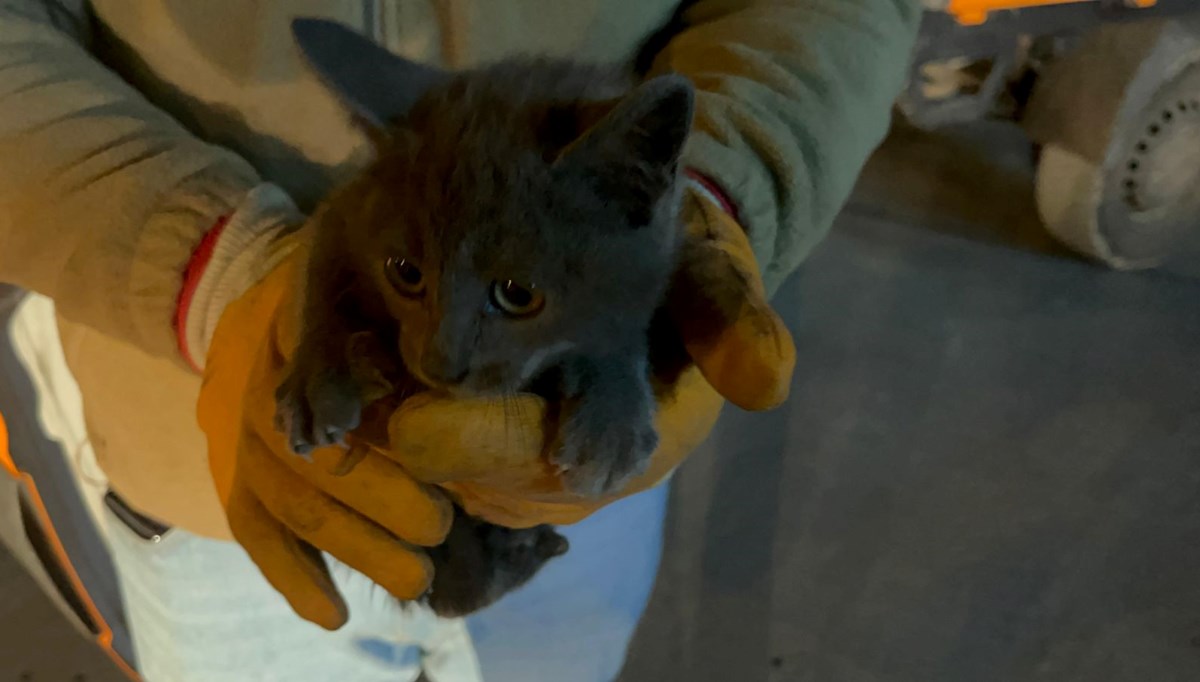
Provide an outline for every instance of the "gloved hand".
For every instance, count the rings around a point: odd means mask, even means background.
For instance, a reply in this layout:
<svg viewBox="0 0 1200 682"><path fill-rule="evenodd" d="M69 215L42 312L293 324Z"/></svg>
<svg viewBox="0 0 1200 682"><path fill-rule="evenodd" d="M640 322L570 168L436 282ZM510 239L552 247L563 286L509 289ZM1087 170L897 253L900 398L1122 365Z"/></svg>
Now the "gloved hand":
<svg viewBox="0 0 1200 682"><path fill-rule="evenodd" d="M425 592L432 578L432 565L421 547L440 544L449 529L453 512L450 503L438 489L413 480L397 463L374 451L363 453L352 473L330 473L343 454L334 447L316 451L311 462L292 454L274 424L276 387L280 384L289 354L296 348L300 276L304 266L304 246L298 246L259 282L226 306L211 337L198 409L198 421L208 440L210 468L232 532L274 588L282 594L301 617L331 630L347 622L347 608L331 579L320 550L364 574L398 598L413 599ZM303 234L289 237L303 244Z"/></svg>
<svg viewBox="0 0 1200 682"><path fill-rule="evenodd" d="M273 585L303 618L332 629L346 622L346 609L316 548L326 551L406 600L422 594L430 579L430 564L419 548L440 543L453 516L449 503L438 491L409 477L442 486L472 515L513 527L576 522L612 500L657 484L709 434L725 397L746 409L766 409L785 399L795 358L790 335L767 303L755 260L740 226L716 206L692 196L685 209L690 235L683 255L688 266L671 290L670 307L697 367L685 372L658 411L660 445L647 472L617 496L586 500L567 492L543 453L545 404L535 396L524 396L505 410L488 400L450 400L421 395L407 401L391 415L364 415L364 430L352 435L350 451L328 448L314 451L312 463L292 455L274 424L274 394L296 340L299 279L305 256L300 246L254 286L225 307L212 334L197 413L208 439L213 477L234 534Z"/></svg>
<svg viewBox="0 0 1200 682"><path fill-rule="evenodd" d="M711 431L725 398L750 411L772 408L786 399L796 354L790 333L767 302L759 269L742 228L721 207L690 193L683 209L688 233L683 255L685 267L669 293L668 306L696 366L686 371L659 407L656 423L661 442L647 471L619 494L596 500L569 493L546 456L545 403L534 395L520 396L503 405L488 399L462 400L419 395L404 402L390 420L389 445L379 450L397 461L418 479L443 486L469 514L509 527L575 523L613 500L654 486L670 473Z"/></svg>

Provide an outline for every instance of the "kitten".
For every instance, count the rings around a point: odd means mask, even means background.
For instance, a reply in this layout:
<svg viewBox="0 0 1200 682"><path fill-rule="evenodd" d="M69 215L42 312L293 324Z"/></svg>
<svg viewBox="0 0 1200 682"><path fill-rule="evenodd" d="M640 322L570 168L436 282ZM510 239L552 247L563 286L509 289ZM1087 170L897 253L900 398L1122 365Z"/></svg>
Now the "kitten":
<svg viewBox="0 0 1200 682"><path fill-rule="evenodd" d="M644 471L657 440L647 338L679 256L679 158L691 124L694 94L688 81L675 75L659 77L633 88L609 69L546 59L509 60L461 74L441 72L399 58L335 23L302 19L293 25L298 41L320 74L371 132L376 160L318 207L306 286L300 344L278 397L280 423L296 453L339 442L362 422L363 410L377 398L432 390L455 396L508 396L531 389L551 399L555 414L549 456L570 490L589 497L611 493ZM432 552L436 574L430 605L444 616L474 611L531 577L549 558L565 551L565 541L548 527L517 531L493 527L459 514L447 544ZM363 370L363 348L369 348L369 370Z"/></svg>

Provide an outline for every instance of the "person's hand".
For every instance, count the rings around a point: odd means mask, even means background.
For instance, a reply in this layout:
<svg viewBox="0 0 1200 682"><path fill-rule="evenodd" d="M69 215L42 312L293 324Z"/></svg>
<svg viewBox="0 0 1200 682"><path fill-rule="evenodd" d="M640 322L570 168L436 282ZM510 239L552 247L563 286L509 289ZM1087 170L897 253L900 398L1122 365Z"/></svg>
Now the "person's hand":
<svg viewBox="0 0 1200 682"><path fill-rule="evenodd" d="M388 445L377 451L395 459L417 479L443 486L468 513L503 526L528 527L543 523L568 524L581 520L604 505L657 484L709 435L725 399L745 409L758 410L773 408L787 398L796 352L789 332L767 302L760 273L746 236L734 219L711 202L691 195L684 207L688 234L683 256L684 265L669 294L668 307L695 365L684 373L659 406L656 422L661 441L646 472L618 494L602 498L585 498L568 492L546 453L546 404L534 395L521 395L503 402L487 399L462 400L422 394L405 401L390 419Z"/></svg>
<svg viewBox="0 0 1200 682"><path fill-rule="evenodd" d="M330 577L322 551L370 578L400 600L416 599L426 591L432 579L432 565L422 548L442 543L454 516L451 504L437 488L415 481L394 461L373 451L355 453L357 464L352 472L336 471L344 455L337 447L316 450L311 462L290 453L284 436L275 428L275 392L297 340L298 317L295 313L305 257L303 247L295 249L270 273L224 309L210 343L198 407L198 421L207 437L211 472L233 535L266 577L302 618L332 630L347 622L347 608Z"/></svg>

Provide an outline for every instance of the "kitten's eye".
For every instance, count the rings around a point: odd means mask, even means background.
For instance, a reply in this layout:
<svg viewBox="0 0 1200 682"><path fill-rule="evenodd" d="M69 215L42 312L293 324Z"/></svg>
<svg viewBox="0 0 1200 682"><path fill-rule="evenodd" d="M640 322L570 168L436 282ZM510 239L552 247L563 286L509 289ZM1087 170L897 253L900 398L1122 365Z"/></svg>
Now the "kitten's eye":
<svg viewBox="0 0 1200 682"><path fill-rule="evenodd" d="M517 317L524 317L533 315L540 311L544 303L544 296L534 286L524 287L511 280L493 282L491 290L491 298L494 305L506 314Z"/></svg>
<svg viewBox="0 0 1200 682"><path fill-rule="evenodd" d="M424 281L423 276L419 268L406 259L395 257L389 257L385 263L385 272L389 281L396 290L402 294L409 296L416 296L422 293L424 289Z"/></svg>

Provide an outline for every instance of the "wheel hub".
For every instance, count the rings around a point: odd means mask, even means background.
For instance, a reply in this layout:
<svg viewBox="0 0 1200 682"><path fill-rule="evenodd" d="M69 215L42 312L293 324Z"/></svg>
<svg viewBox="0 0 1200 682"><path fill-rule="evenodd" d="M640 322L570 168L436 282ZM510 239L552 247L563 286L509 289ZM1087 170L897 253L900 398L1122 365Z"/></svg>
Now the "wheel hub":
<svg viewBox="0 0 1200 682"><path fill-rule="evenodd" d="M1146 267L1159 264L1168 259L1200 224L1200 63L1194 63L1161 85L1136 116L1131 116L1114 131L1112 155L1105 176L1103 195L1098 217L1098 233L1106 242L1111 254L1127 267Z"/></svg>
<svg viewBox="0 0 1200 682"><path fill-rule="evenodd" d="M1189 210L1194 208L1192 199L1200 190L1200 68L1193 68L1187 75L1164 89L1142 113L1140 126L1136 125L1129 134L1133 141L1126 156L1120 182L1121 195L1130 213L1157 213L1176 214L1184 203Z"/></svg>

